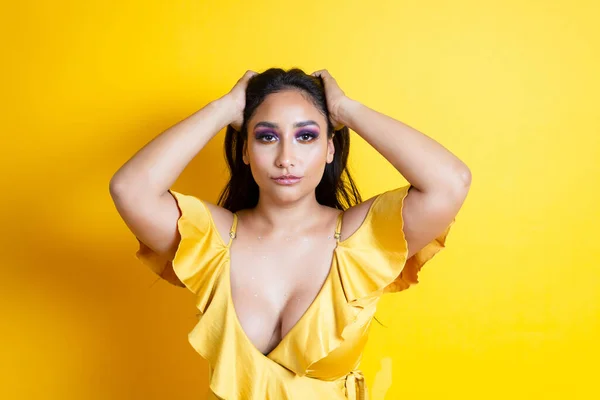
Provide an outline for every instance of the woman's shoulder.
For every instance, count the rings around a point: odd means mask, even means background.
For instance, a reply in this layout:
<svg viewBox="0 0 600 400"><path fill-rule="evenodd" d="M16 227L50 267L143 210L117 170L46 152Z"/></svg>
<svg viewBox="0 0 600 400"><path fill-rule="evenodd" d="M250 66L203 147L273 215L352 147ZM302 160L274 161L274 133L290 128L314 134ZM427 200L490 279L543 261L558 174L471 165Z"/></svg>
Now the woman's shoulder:
<svg viewBox="0 0 600 400"><path fill-rule="evenodd" d="M376 195L343 211L342 216L342 227L340 240L344 241L358 231L368 218L372 205L378 196Z"/></svg>
<svg viewBox="0 0 600 400"><path fill-rule="evenodd" d="M229 237L230 231L233 225L234 219L234 213L227 209L218 205L213 203L206 200L201 200L201 201L208 212L208 214L220 236L222 240L226 243L229 241Z"/></svg>

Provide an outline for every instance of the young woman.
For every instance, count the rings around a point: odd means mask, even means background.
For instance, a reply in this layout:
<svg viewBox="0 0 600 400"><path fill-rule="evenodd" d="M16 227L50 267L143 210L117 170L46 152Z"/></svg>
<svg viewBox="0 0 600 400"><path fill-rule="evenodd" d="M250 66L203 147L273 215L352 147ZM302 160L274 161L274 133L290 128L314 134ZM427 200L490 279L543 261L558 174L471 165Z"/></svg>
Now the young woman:
<svg viewBox="0 0 600 400"><path fill-rule="evenodd" d="M368 396L363 374L357 369L377 304L382 294L400 291L417 282L417 273L445 244L446 236L470 188L470 171L464 163L431 138L346 96L326 69L308 75L298 69L285 70L272 68L260 74L248 70L228 94L214 101L149 142L115 173L109 185L116 208L140 244L136 256L163 279L194 292L201 318L188 337L191 344L210 364L210 399L358 399ZM217 204L169 189L193 157L225 126L225 150L231 177ZM362 201L346 166L351 128L391 162L410 183Z"/></svg>

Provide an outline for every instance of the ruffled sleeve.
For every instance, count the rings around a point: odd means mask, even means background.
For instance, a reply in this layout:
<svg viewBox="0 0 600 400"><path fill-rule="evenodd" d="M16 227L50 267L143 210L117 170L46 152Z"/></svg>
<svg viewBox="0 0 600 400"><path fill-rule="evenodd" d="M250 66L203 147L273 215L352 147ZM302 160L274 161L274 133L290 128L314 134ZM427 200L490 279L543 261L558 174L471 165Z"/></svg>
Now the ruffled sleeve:
<svg viewBox="0 0 600 400"><path fill-rule="evenodd" d="M175 200L180 211L180 216L177 222L177 227L181 237L173 261L157 254L150 248L138 239L139 248L135 255L137 259L147 266L156 274L171 284L182 287L186 287L198 296L198 305L202 312L212 296L212 289L217 278L217 274L226 256L227 248L216 229L209 210L201 200L193 196L179 193L175 191L169 190Z"/></svg>
<svg viewBox="0 0 600 400"><path fill-rule="evenodd" d="M374 200L363 223L355 233L341 243L346 249L340 270L341 277L348 302L367 299L387 293L397 292L407 289L410 285L418 283L418 274L424 264L445 247L446 239L454 219L444 231L415 254L407 260L408 248L404 232L404 226L402 212L403 205L411 184L382 193Z"/></svg>
<svg viewBox="0 0 600 400"><path fill-rule="evenodd" d="M455 221L454 218L444 231L405 261L404 265L401 269L399 274L396 275L397 269L392 267L394 278L391 282L384 287L384 293L393 293L408 289L411 285L419 283L418 278L418 274L424 265L430 260L441 250L446 247L446 240L451 227ZM380 227L381 231L397 230L397 226L402 226L400 233L402 245L400 251L405 253L405 258L408 251L406 241L404 234L404 226L402 218L402 209L405 198L411 185L410 185L382 194L383 199L374 216L375 219L381 219L381 221L374 220L374 224ZM383 218L379 218L379 216L384 216Z"/></svg>

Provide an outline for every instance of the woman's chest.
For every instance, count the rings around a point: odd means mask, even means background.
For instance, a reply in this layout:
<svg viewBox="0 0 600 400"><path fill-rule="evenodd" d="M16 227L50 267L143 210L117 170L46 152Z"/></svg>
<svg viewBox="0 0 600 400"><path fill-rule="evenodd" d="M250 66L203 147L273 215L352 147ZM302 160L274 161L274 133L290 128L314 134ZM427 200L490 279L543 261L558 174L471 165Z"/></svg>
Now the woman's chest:
<svg viewBox="0 0 600 400"><path fill-rule="evenodd" d="M318 243L298 243L291 241L263 245L254 243L250 244L239 242L232 246L228 270L232 305L241 328L247 337L261 353L267 354L279 345L292 329L309 317L316 300L322 292L331 276L335 245L335 240Z"/></svg>

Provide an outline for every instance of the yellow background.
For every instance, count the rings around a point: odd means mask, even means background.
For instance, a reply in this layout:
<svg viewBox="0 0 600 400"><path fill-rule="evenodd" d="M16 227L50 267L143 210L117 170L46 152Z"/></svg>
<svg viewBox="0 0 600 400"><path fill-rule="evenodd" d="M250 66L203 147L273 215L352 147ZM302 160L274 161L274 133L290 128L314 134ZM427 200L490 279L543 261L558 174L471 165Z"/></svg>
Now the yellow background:
<svg viewBox="0 0 600 400"><path fill-rule="evenodd" d="M151 138L228 91L248 68L259 72L271 67L329 70L349 97L402 121L440 142L471 167L472 189L443 250L423 269L418 286L383 299L376 315L387 327L374 323L362 365L373 399L589 399L600 395L596 372L600 353L599 185L600 181L599 55L598 5L597 1L302 1L63 1L17 1L4 8L1 26L5 58L2 62L3 213L2 348L0 397L8 399L199 399L208 387L207 365L186 341L196 319L192 293L160 281L135 258L136 241L118 215L109 196L108 183L115 171ZM214 202L227 177L222 150L223 130L206 146L181 176L174 188ZM354 132L350 167L365 198L406 183L398 172Z"/></svg>

